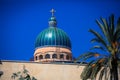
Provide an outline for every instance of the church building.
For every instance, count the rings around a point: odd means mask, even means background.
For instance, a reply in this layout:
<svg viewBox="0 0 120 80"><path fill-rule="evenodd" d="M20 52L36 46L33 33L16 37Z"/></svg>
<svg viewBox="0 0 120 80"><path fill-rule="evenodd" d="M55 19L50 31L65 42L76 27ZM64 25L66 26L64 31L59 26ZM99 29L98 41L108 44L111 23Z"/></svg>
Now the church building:
<svg viewBox="0 0 120 80"><path fill-rule="evenodd" d="M74 63L73 64L72 57L72 48L70 39L66 32L65 32L57 26L57 21L55 16L54 15L55 10L53 8L51 11L52 15L49 20L48 23L49 26L39 34L38 35L35 42L35 50L33 55L34 57L34 61L20 61L2 60L0 62L0 80L20 80L19 78L26 76L22 74L25 72L22 70L28 71L27 73L31 75L29 76L33 76L36 78L31 80L81 80L80 77L80 75L85 65L85 64L78 66L78 64ZM20 74L21 71L21 76Z"/></svg>

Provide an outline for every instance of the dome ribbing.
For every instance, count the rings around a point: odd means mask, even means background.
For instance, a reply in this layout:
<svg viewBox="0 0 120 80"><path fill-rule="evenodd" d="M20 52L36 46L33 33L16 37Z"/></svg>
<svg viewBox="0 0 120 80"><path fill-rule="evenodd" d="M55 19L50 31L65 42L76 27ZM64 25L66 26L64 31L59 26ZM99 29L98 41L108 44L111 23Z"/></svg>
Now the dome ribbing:
<svg viewBox="0 0 120 80"><path fill-rule="evenodd" d="M39 34L36 40L35 44L35 48L40 47L49 46L53 46L64 47L72 49L71 48L71 43L69 38L66 33L62 30L56 27L50 27L46 29Z"/></svg>

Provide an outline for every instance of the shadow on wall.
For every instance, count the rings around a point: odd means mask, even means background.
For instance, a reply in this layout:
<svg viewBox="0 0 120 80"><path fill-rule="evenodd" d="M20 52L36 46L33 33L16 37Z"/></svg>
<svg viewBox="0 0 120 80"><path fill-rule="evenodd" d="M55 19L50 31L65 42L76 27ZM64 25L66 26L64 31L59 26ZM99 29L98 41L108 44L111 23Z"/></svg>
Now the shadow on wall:
<svg viewBox="0 0 120 80"><path fill-rule="evenodd" d="M3 74L3 71L0 71L0 78ZM1 66L2 62L0 59L0 64Z"/></svg>
<svg viewBox="0 0 120 80"><path fill-rule="evenodd" d="M2 64L2 61L0 59L0 64Z"/></svg>
<svg viewBox="0 0 120 80"><path fill-rule="evenodd" d="M3 71L0 71L0 78L3 74Z"/></svg>

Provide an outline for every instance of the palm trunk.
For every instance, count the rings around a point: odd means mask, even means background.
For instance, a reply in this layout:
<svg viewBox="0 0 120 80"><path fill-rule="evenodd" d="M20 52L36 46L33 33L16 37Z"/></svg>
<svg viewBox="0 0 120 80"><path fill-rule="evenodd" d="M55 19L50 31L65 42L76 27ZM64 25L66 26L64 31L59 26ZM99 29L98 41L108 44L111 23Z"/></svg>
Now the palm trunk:
<svg viewBox="0 0 120 80"><path fill-rule="evenodd" d="M110 70L111 76L110 75L110 80L118 80L118 67L117 58L114 57L112 60L111 65L112 65L112 69Z"/></svg>

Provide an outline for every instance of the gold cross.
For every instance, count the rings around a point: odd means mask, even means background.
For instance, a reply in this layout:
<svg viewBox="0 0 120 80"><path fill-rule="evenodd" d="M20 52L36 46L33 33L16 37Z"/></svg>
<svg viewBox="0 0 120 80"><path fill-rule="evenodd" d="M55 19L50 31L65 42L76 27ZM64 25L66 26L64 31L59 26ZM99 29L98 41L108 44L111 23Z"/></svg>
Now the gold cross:
<svg viewBox="0 0 120 80"><path fill-rule="evenodd" d="M53 17L55 12L57 12L53 9L51 9L50 13L51 11L52 15Z"/></svg>

